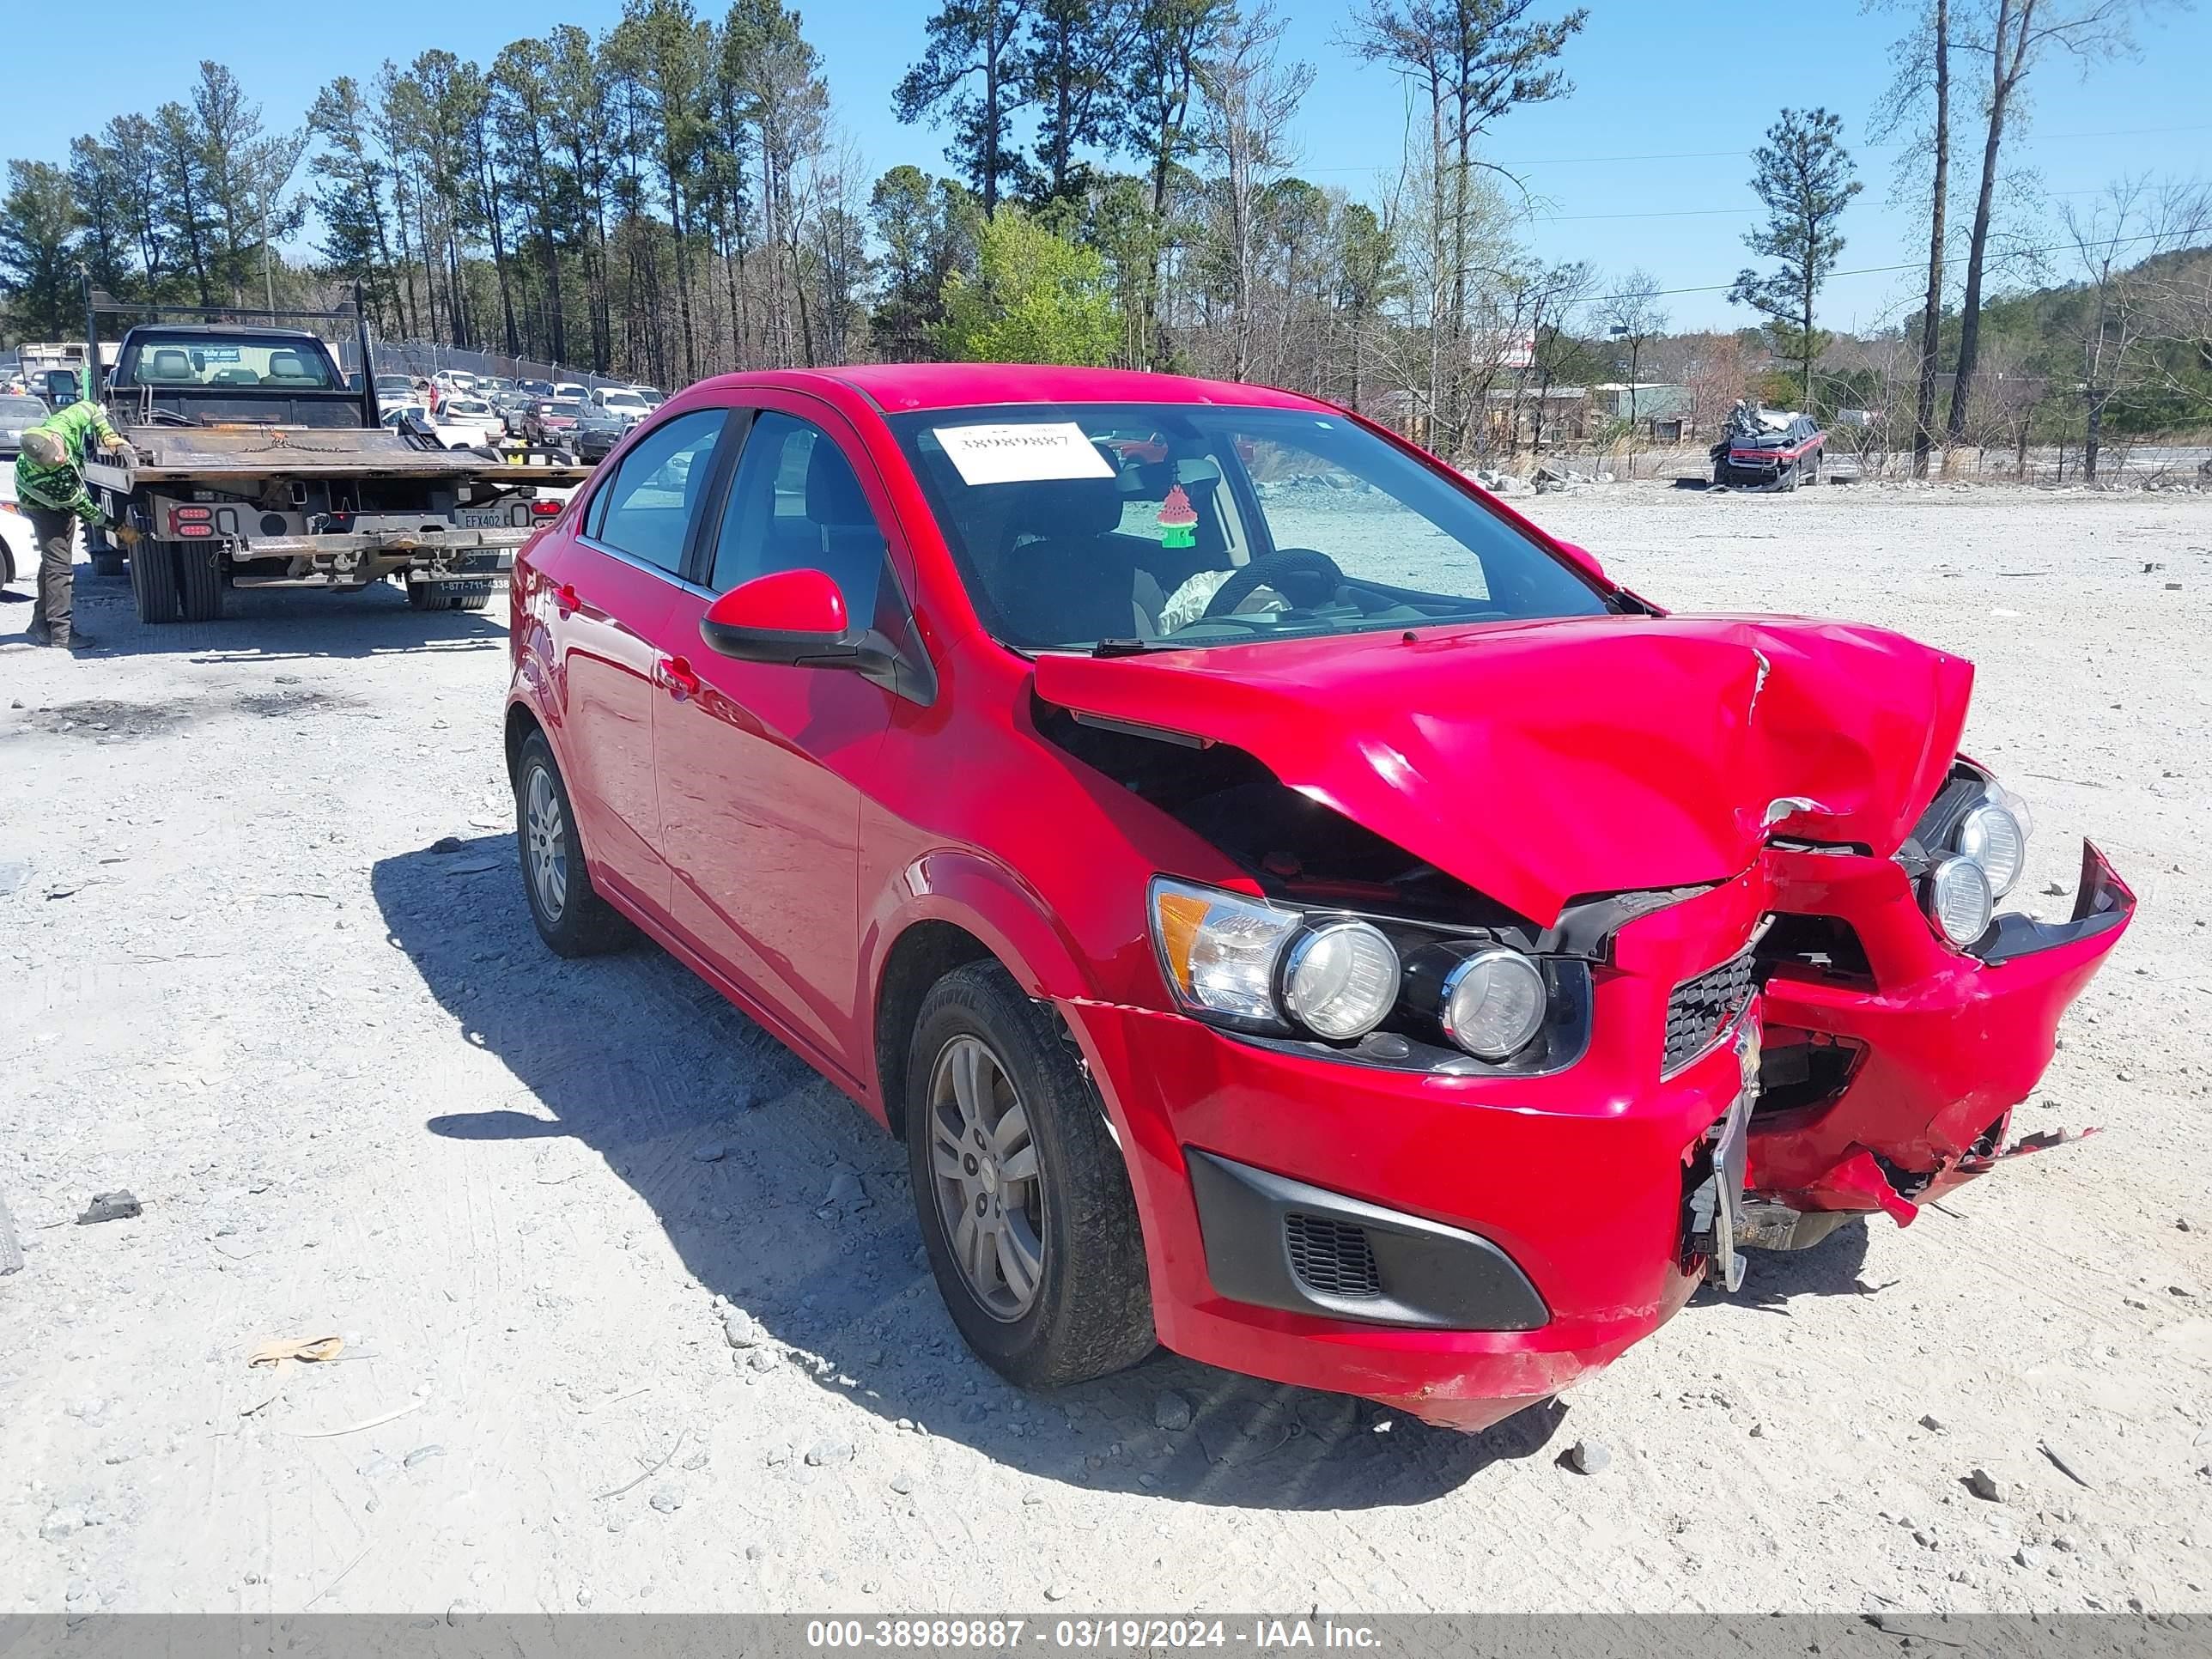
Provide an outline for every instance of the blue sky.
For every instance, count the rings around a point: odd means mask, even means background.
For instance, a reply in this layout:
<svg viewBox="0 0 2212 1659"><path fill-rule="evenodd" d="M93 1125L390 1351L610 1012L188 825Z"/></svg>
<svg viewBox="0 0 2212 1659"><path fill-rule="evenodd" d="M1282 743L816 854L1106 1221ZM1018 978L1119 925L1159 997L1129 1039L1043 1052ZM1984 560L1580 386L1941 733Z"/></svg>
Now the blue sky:
<svg viewBox="0 0 2212 1659"><path fill-rule="evenodd" d="M1825 105L1842 114L1867 187L1845 222L1844 269L1907 264L1916 258L1911 216L1889 206L1891 152L1865 143L1866 118L1889 77L1887 48L1899 20L1830 0L1785 7L1800 43L1786 52L1723 49L1724 8L1643 0L1589 0L1592 18L1563 60L1577 87L1572 98L1507 116L1492 134L1492 157L1524 178L1541 204L1530 239L1548 258L1588 258L1610 276L1641 264L1673 290L1724 284L1747 258L1738 238L1756 219L1746 155L1783 104ZM84 13L66 6L26 6L9 21L14 74L0 107L0 156L64 157L69 136L182 94L201 56L228 63L275 125L297 123L320 83L436 46L483 62L534 20L605 27L619 12L619 1L374 0L371 5L228 0L100 0L95 74L75 72L87 51ZM2141 56L2094 66L2086 80L2069 61L2052 60L2033 80L2028 125L2014 164L2034 167L2045 189L2082 199L2122 173L2212 175L2212 103L2203 93L2212 37L2208 11L2160 4L2141 29ZM1386 70L1360 66L1335 45L1350 0L1295 0L1286 50L1319 70L1297 129L1304 175L1364 194L1398 153L1405 114L1401 90ZM921 1L817 0L800 6L807 33L823 52L839 120L872 169L906 161L940 169L941 136L899 125L890 114L890 88L920 51L927 7ZM1909 272L1838 277L1823 307L1830 326L1870 326L1890 317L1914 284ZM1665 301L1677 325L1736 325L1747 319L1717 291L1674 293Z"/></svg>

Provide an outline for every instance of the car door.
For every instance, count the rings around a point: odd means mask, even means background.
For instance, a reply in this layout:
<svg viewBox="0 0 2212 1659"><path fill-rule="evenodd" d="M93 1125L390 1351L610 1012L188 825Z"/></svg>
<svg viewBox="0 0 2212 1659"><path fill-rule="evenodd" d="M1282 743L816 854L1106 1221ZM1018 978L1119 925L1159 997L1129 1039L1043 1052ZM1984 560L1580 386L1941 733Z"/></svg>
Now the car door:
<svg viewBox="0 0 2212 1659"><path fill-rule="evenodd" d="M696 584L678 592L664 619L664 672L672 682L656 708L655 746L663 843L672 872L670 908L675 927L705 958L815 1058L854 1082L867 1070L859 1054L857 856L862 778L887 728L894 694L851 672L736 662L707 648L698 629L712 598L752 577L790 568L823 568L838 581L856 623L875 617L879 601L897 599L881 519L860 479L875 485L871 463L854 459L824 426L787 407L754 410L715 525L699 538Z"/></svg>
<svg viewBox="0 0 2212 1659"><path fill-rule="evenodd" d="M664 917L668 893L653 764L653 724L659 698L656 641L678 589L678 576L699 522L727 410L714 409L681 413L640 438L587 502L580 530L545 571L558 599L554 630L565 695L565 776L595 868L634 901Z"/></svg>

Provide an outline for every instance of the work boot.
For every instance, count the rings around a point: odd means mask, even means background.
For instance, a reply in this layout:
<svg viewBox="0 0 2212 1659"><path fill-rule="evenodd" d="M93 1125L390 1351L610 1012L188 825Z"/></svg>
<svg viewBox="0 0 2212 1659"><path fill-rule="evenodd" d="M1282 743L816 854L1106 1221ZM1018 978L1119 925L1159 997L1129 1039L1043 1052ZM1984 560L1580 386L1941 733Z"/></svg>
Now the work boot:
<svg viewBox="0 0 2212 1659"><path fill-rule="evenodd" d="M58 640L53 642L74 652L80 652L99 648L100 641L80 629L73 629L65 639Z"/></svg>
<svg viewBox="0 0 2212 1659"><path fill-rule="evenodd" d="M45 647L51 643L51 629L43 619L35 619L27 625L25 632L25 640L27 644L36 647Z"/></svg>

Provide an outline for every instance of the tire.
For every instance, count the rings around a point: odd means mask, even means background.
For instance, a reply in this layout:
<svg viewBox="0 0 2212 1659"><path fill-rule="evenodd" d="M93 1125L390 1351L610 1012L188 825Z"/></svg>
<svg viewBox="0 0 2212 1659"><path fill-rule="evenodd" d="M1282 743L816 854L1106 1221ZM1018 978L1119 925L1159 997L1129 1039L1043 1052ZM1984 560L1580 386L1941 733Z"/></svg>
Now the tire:
<svg viewBox="0 0 2212 1659"><path fill-rule="evenodd" d="M1821 482L1824 470L1823 462L1824 458L1821 452L1816 451L1808 459L1808 470L1804 482L1810 485L1817 485Z"/></svg>
<svg viewBox="0 0 2212 1659"><path fill-rule="evenodd" d="M179 621L180 602L175 556L171 544L143 538L127 561L137 612L140 623L156 626Z"/></svg>
<svg viewBox="0 0 2212 1659"><path fill-rule="evenodd" d="M1713 467L1712 482L1715 487L1728 487L1730 482L1729 470L1725 462L1716 461Z"/></svg>
<svg viewBox="0 0 2212 1659"><path fill-rule="evenodd" d="M575 831L574 810L550 749L542 734L533 733L523 744L514 771L519 861L526 902L540 937L556 955L570 958L604 954L634 940L635 929L597 892L584 863ZM538 865L543 834L544 866ZM533 801L538 816L533 823Z"/></svg>
<svg viewBox="0 0 2212 1659"><path fill-rule="evenodd" d="M939 979L923 1001L910 1047L904 1122L918 1222L942 1297L965 1341L988 1364L1018 1387L1038 1389L1067 1386L1117 1371L1147 1356L1156 1345L1140 1227L1126 1170L1092 1088L1079 1070L1052 1015L1026 997L998 963L982 960ZM966 1218L971 1203L998 1222L955 1234L952 1215ZM959 1255L971 1246L981 1269L963 1266Z"/></svg>
<svg viewBox="0 0 2212 1659"><path fill-rule="evenodd" d="M223 615L225 588L219 554L213 548L173 544L179 574L179 591L184 620L191 623L219 621Z"/></svg>
<svg viewBox="0 0 2212 1659"><path fill-rule="evenodd" d="M94 552L91 557L91 562L95 577L110 580L123 579L128 575L128 558L121 552L103 550Z"/></svg>
<svg viewBox="0 0 2212 1659"><path fill-rule="evenodd" d="M418 611L444 611L453 610L480 612L488 609L490 593L454 593L441 584L410 582L405 586L410 606Z"/></svg>

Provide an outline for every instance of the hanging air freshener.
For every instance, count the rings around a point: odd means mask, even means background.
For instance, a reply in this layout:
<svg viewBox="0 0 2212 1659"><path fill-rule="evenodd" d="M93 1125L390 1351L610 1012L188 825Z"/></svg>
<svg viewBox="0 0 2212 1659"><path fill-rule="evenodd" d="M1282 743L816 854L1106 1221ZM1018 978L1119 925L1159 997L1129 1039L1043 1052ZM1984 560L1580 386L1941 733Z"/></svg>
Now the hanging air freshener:
<svg viewBox="0 0 2212 1659"><path fill-rule="evenodd" d="M1162 528L1161 546L1170 549L1191 549L1196 546L1195 529L1197 515L1182 486L1176 483L1170 489L1163 503L1156 520Z"/></svg>

